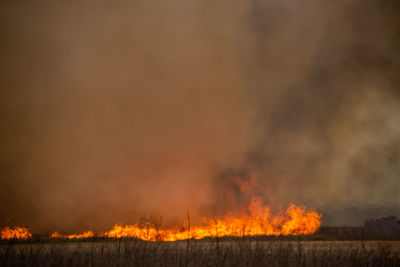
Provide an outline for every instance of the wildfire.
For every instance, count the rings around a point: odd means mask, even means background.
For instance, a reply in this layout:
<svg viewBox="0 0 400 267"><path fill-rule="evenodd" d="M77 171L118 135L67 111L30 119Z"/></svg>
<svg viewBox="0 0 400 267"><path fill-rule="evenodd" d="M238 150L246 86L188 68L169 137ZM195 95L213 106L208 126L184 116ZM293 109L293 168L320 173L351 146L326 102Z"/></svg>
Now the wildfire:
<svg viewBox="0 0 400 267"><path fill-rule="evenodd" d="M7 227L5 227L5 228L1 230L1 239L27 239L32 237L31 233L30 233L28 228L22 227L15 227L14 229Z"/></svg>
<svg viewBox="0 0 400 267"><path fill-rule="evenodd" d="M58 232L56 232L52 233L50 237L53 238L73 239L90 238L95 236L93 232L92 231L88 231L81 234L77 234L65 235L61 234Z"/></svg>
<svg viewBox="0 0 400 267"><path fill-rule="evenodd" d="M182 240L190 238L199 239L206 237L212 237L235 236L233 237L264 235L307 235L316 232L320 226L321 215L313 211L306 211L305 209L293 204L289 206L285 213L272 216L269 207L262 206L258 199L253 199L250 206L250 214L242 216L227 215L222 218L203 218L203 226L191 226L187 223L180 227L169 229L160 229L153 227L150 223L145 225L144 227L137 224L131 225L115 225L112 230L104 233L100 236L114 238L129 237L152 241L169 241Z"/></svg>
<svg viewBox="0 0 400 267"><path fill-rule="evenodd" d="M215 218L203 218L203 223L200 225L192 225L190 219L179 227L166 228L160 227L153 223L149 222L142 224L123 225L117 224L109 231L97 234L91 231L78 234L65 235L55 231L50 237L52 238L73 239L90 238L95 236L109 238L137 238L149 241L171 241L189 239L200 239L206 237L216 237L231 236L236 237L266 235L307 235L312 234L319 229L321 222L321 215L314 211L310 211L303 207L292 204L283 212L273 215L269 207L262 205L261 199L257 198L253 198L251 202L247 213L239 216L231 213L221 217ZM12 229L6 227L1 232L1 239L26 239L32 237L27 228L19 227Z"/></svg>

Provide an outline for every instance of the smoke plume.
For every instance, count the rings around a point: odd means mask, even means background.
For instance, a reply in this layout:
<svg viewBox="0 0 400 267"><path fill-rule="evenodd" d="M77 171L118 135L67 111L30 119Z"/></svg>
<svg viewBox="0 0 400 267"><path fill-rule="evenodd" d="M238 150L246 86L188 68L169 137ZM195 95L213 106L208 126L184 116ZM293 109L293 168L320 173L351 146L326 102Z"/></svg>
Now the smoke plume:
<svg viewBox="0 0 400 267"><path fill-rule="evenodd" d="M0 119L1 123L0 184L0 224L25 224L37 231L79 231L89 229L105 229L117 222L131 223L143 216L162 216L171 222L185 218L188 209L194 217L240 209L254 196L259 196L273 207L278 208L292 202L304 204L325 213L325 224L357 224L370 216L380 216L383 211L399 212L400 130L400 37L399 2L394 0L289 1L267 0L237 1L104 1L70 1L63 3L52 1L1 1L0 12L2 33L0 71Z"/></svg>

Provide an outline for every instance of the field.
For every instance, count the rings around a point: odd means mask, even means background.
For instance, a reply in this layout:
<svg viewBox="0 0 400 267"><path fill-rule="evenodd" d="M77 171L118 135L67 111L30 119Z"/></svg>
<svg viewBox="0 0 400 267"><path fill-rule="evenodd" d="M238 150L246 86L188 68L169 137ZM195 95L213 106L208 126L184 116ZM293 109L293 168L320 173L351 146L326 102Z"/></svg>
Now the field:
<svg viewBox="0 0 400 267"><path fill-rule="evenodd" d="M0 266L400 266L400 241L296 241L273 239L255 238L215 239L192 240L169 242L149 242L132 239L63 241L59 240L36 240L28 242L0 242Z"/></svg>

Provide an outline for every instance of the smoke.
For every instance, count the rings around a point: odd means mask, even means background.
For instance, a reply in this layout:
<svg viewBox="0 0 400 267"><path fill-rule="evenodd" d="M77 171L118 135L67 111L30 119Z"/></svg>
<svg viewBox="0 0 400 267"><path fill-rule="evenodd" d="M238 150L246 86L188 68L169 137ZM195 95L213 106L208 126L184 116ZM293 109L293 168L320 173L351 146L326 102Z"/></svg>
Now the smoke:
<svg viewBox="0 0 400 267"><path fill-rule="evenodd" d="M244 164L262 176L259 180L267 198L273 203L299 201L317 207L331 218L326 222L344 224L359 223L367 216L373 216L382 211L382 207L391 207L392 212L399 212L399 197L397 191L400 181L397 176L398 171L399 113L399 54L396 48L399 44L399 21L396 17L400 7L396 1L386 1L379 3L372 1L341 1L333 3L326 1L289 2L275 1L258 2L251 16L254 35L258 37L255 41L255 60L251 61L248 70L258 112L257 123L262 129L259 139L260 144ZM349 216L348 212L337 211L356 208L363 210L364 216Z"/></svg>
<svg viewBox="0 0 400 267"><path fill-rule="evenodd" d="M143 216L163 216L169 221L183 219L189 209L193 217L238 209L253 195L259 195L274 208L292 202L304 203L327 214L326 223L357 223L385 207L398 212L399 131L399 26L397 1L300 1L254 0L244 1L121 1L117 3L109 1L56 3L52 1L25 2L3 1L0 7L0 18L3 26L2 59L0 66L1 104L0 203L0 223L26 224L38 231L75 231L106 228L117 222L130 223ZM368 209L367 215L348 216L347 207L359 210Z"/></svg>

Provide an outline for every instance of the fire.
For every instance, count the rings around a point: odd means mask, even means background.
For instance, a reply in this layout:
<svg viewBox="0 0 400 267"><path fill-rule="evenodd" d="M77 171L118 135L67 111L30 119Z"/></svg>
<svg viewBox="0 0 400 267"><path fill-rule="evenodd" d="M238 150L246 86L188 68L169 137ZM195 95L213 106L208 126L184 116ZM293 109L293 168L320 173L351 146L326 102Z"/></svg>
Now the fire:
<svg viewBox="0 0 400 267"><path fill-rule="evenodd" d="M151 222L147 222L143 225L136 224L128 225L123 225L117 224L109 231L96 234L92 231L88 231L80 234L74 234L66 235L55 232L50 236L51 238L74 239L90 238L95 236L107 238L137 238L149 241L172 241L190 239L200 239L206 237L216 237L231 236L235 237L267 235L307 235L315 233L319 228L321 224L321 215L316 212L294 204L291 204L286 210L273 215L269 207L262 205L261 198L253 198L251 202L247 213L239 215L229 213L224 216L214 218L210 217L202 218L203 222L201 225L192 225L190 219L180 226L169 228L162 228ZM6 227L1 232L1 239L27 239L32 237L28 229L23 227L17 227L13 229Z"/></svg>
<svg viewBox="0 0 400 267"><path fill-rule="evenodd" d="M65 235L61 234L58 232L56 232L52 233L50 237L53 238L71 239L77 239L86 238L90 238L95 236L93 232L92 231L88 231L81 234L77 234Z"/></svg>
<svg viewBox="0 0 400 267"><path fill-rule="evenodd" d="M1 230L1 239L27 239L32 237L32 234L30 233L28 228L22 227L17 227L13 228L5 227L5 228Z"/></svg>
<svg viewBox="0 0 400 267"><path fill-rule="evenodd" d="M250 213L243 216L236 216L229 214L218 219L214 218L203 218L203 226L191 226L187 223L180 227L169 229L158 229L148 224L141 228L138 224L130 225L115 225L111 230L100 235L104 237L116 238L129 237L152 241L169 241L182 240L190 238L199 239L206 237L215 237L232 236L237 237L246 236L269 235L307 235L316 232L320 226L321 215L313 211L308 211L303 208L293 204L283 213L273 216L270 211L269 207L262 206L260 200L255 198L251 203L250 208Z"/></svg>

